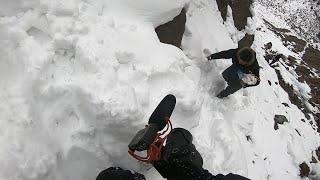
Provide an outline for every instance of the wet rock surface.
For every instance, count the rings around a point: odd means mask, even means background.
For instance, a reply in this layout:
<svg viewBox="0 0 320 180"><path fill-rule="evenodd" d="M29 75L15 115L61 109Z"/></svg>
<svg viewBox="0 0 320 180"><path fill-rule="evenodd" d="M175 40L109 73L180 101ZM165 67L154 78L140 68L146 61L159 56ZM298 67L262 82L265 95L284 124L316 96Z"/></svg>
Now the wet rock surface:
<svg viewBox="0 0 320 180"><path fill-rule="evenodd" d="M181 13L177 16L171 21L162 25L158 26L155 30L158 36L159 40L163 43L170 44L180 48L182 39L185 29L186 17L186 13L185 9L182 9Z"/></svg>
<svg viewBox="0 0 320 180"><path fill-rule="evenodd" d="M303 163L299 165L300 169L300 176L303 177L308 177L310 173L310 169L308 165L304 162L305 163Z"/></svg>
<svg viewBox="0 0 320 180"><path fill-rule="evenodd" d="M250 9L250 8L252 4L252 0L216 0L219 10L224 21L226 20L228 5L231 7L232 11L233 18L235 25L236 28L241 31L241 30L245 29L245 27L247 24L247 18L252 16Z"/></svg>
<svg viewBox="0 0 320 180"><path fill-rule="evenodd" d="M245 37L242 38L238 43L238 47L251 47L254 41L254 37L256 36L250 34L246 34Z"/></svg>

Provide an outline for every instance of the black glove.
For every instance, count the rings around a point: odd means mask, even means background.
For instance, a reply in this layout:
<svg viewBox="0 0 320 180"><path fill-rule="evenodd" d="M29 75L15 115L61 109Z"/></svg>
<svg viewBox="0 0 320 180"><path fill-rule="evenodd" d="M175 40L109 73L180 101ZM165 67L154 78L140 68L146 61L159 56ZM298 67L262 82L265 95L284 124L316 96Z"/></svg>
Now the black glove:
<svg viewBox="0 0 320 180"><path fill-rule="evenodd" d="M211 55L207 57L208 62L209 61L213 59L212 56L213 55Z"/></svg>
<svg viewBox="0 0 320 180"><path fill-rule="evenodd" d="M144 176L144 175L137 173L132 173L131 171L122 169L123 168L117 167L109 167L109 168L100 172L96 179L97 180L146 180Z"/></svg>

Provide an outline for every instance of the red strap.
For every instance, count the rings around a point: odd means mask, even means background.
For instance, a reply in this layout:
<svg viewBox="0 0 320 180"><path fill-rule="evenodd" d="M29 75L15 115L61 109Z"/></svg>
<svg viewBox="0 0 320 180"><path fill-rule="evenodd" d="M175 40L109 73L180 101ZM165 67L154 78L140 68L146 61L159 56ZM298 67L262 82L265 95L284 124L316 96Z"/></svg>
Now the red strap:
<svg viewBox="0 0 320 180"><path fill-rule="evenodd" d="M166 116L165 120L167 124L166 129L161 133L157 133L157 135L153 143L152 143L147 151L147 156L145 157L140 156L136 154L135 155L135 151L131 150L128 151L129 154L136 159L143 162L148 163L152 163L152 162L160 160L161 156L161 151L167 138L168 134L171 132L172 128L172 124L169 118L167 117ZM165 134L167 134L163 137L160 137L164 135ZM166 133L168 132L169 130L169 133Z"/></svg>

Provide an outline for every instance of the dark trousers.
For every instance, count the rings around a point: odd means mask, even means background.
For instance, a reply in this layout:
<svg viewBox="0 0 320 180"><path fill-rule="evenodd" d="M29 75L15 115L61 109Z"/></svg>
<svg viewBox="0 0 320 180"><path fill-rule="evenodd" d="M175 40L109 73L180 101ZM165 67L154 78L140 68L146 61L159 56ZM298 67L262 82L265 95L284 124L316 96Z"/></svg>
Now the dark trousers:
<svg viewBox="0 0 320 180"><path fill-rule="evenodd" d="M241 89L242 87L240 83L240 81L237 72L240 69L234 65L232 65L229 67L222 73L223 77L226 81L228 85L225 89L218 94L217 97L221 98L226 97L231 94L232 94L237 91Z"/></svg>
<svg viewBox="0 0 320 180"><path fill-rule="evenodd" d="M168 136L167 140L166 145L162 150L161 159L153 163L153 165L156 169L162 176L168 180L195 180L195 177L201 176L202 171L204 171L202 167L203 165L203 160L200 153L197 150L192 142L193 140L192 134L188 130L181 128L174 128Z"/></svg>

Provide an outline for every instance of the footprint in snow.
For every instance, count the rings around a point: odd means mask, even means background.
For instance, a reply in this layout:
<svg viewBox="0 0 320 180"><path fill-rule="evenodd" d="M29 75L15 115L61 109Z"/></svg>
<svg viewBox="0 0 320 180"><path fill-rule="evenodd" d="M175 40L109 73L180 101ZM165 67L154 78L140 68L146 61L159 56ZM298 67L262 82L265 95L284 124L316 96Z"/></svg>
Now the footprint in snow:
<svg viewBox="0 0 320 180"><path fill-rule="evenodd" d="M116 58L120 64L127 64L133 60L134 58L134 54L129 52L125 52L125 51L123 52L116 52L115 55Z"/></svg>

